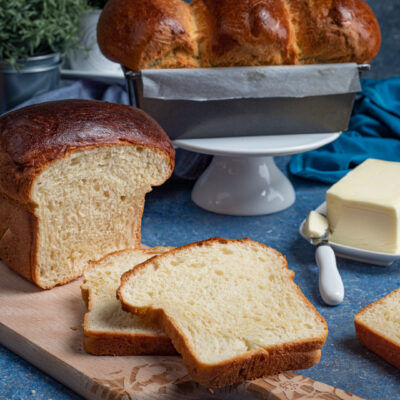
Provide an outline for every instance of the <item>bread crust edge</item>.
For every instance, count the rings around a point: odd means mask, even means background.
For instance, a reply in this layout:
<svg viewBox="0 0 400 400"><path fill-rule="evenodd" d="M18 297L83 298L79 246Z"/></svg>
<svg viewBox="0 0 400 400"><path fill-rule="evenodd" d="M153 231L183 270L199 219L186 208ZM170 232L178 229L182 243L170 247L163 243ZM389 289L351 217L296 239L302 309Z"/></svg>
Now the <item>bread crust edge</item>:
<svg viewBox="0 0 400 400"><path fill-rule="evenodd" d="M195 353L180 330L162 309L154 309L150 307L134 307L124 301L122 294L122 287L128 283L130 277L146 267L159 256L156 256L135 267L121 276L121 284L117 291L117 298L121 301L123 309L134 314L144 316L163 329L170 338L174 346L182 356L185 365L193 379L208 387L220 387L247 380L255 379L266 375L275 374L288 369L306 369L318 363L321 354L320 350L325 343L328 333L328 328L326 322L293 281L294 273L289 274L289 278L302 298L325 327L325 334L307 341L286 343L285 345L273 346L246 352L239 356L213 364L206 365L196 358ZM272 250L284 259L284 268L289 271L286 259L281 253L261 243L255 242L248 238L231 240L215 237L202 241L193 243L171 250L168 254L180 251L180 249L201 246L216 242L224 243L231 242L249 242ZM294 366L295 358L291 357L290 353L304 353L307 352L316 352L314 358L304 361L304 366L299 363ZM267 360L275 360L276 355L281 355L280 362L272 365Z"/></svg>
<svg viewBox="0 0 400 400"><path fill-rule="evenodd" d="M354 320L356 335L359 341L367 348L382 358L386 361L400 370L400 346L388 337L370 327L360 320L360 316L367 310L382 302L387 298L392 296L395 292L400 292L400 289L397 289L375 302L370 304L362 309L355 315Z"/></svg>
<svg viewBox="0 0 400 400"><path fill-rule="evenodd" d="M80 287L83 300L87 306L88 310L84 317L84 321L82 325L84 334L83 342L85 352L96 355L125 356L142 355L176 355L178 354L171 341L167 336L142 334L135 334L118 332L112 333L105 331L94 331L88 328L88 321L89 315L92 309L92 291L86 285L85 280ZM156 253L162 249L172 249L172 247L163 247L159 246L153 248L127 249L116 251L108 254L90 265L85 271L85 273L97 268L100 263L116 255L140 250L146 253Z"/></svg>

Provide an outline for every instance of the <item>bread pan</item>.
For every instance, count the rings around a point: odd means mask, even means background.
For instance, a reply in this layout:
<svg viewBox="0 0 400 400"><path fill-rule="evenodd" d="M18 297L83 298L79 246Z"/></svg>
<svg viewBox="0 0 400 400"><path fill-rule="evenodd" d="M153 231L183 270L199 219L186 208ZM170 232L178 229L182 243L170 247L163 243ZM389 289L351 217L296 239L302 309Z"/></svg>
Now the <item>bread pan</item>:
<svg viewBox="0 0 400 400"><path fill-rule="evenodd" d="M136 105L157 120L172 139L278 135L340 132L347 129L356 94L360 91L360 71L369 70L369 65L358 65L353 63L299 66L281 66L185 69L131 71L126 69L124 71L128 86L131 104Z"/></svg>

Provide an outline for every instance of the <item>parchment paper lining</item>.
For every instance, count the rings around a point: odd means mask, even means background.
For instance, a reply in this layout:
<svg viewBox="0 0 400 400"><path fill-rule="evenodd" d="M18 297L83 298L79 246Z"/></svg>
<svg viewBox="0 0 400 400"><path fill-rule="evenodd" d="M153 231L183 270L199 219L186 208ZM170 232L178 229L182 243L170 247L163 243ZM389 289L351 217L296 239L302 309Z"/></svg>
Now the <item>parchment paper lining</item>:
<svg viewBox="0 0 400 400"><path fill-rule="evenodd" d="M312 65L302 66L273 66L251 67L219 68L186 69L146 70L142 71L143 92L144 98L149 98L165 100L179 100L204 101L255 98L272 98L276 97L285 98L289 97L294 98L351 93L357 92L361 89L357 64L353 63L345 63L341 64Z"/></svg>

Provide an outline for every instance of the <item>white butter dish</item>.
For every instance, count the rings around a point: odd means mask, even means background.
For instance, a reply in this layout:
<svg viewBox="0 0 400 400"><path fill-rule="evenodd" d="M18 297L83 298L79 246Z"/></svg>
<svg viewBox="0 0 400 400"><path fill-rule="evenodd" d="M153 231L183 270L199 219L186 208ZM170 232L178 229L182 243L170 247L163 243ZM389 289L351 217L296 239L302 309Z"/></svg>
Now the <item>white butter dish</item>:
<svg viewBox="0 0 400 400"><path fill-rule="evenodd" d="M365 263L383 266L388 266L400 259L400 254L386 253L371 251L348 246L329 241L329 245L331 246L335 253L337 257L349 259ZM315 211L320 213L326 216L326 204L324 201ZM303 228L306 220L305 218L300 226L299 231L300 235L306 240L309 241L305 234Z"/></svg>

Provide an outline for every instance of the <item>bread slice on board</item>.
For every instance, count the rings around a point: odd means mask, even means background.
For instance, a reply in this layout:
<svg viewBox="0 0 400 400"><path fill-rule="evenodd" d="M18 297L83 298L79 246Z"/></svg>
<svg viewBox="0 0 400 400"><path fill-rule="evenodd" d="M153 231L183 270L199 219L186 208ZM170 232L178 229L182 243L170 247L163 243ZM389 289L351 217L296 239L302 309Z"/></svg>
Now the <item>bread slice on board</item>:
<svg viewBox="0 0 400 400"><path fill-rule="evenodd" d="M167 247L157 247L152 249L142 249L126 250L113 253L93 264L84 272L81 288L82 296L88 307L88 312L85 316L83 325L84 333L84 348L89 353L97 355L138 355L157 354L162 355L177 354L169 338L160 330L144 322L139 316L135 316L122 310L121 304L116 297L116 291L119 286L121 275L128 270L152 257L163 253L171 249Z"/></svg>
<svg viewBox="0 0 400 400"><path fill-rule="evenodd" d="M355 324L356 334L361 343L391 364L400 369L400 289L397 289L385 297L369 305L358 312L355 316Z"/></svg>
<svg viewBox="0 0 400 400"><path fill-rule="evenodd" d="M214 238L181 247L147 261L123 275L117 294L125 309L152 319L166 332L177 350L182 356L189 373L193 379L208 387L224 386L293 368L300 369L309 367L319 361L320 351L325 342L328 333L326 323L304 296L293 280L294 274L288 270L286 259L273 249L249 239L231 240ZM310 357L301 365L292 366L290 360L297 353L308 353Z"/></svg>

